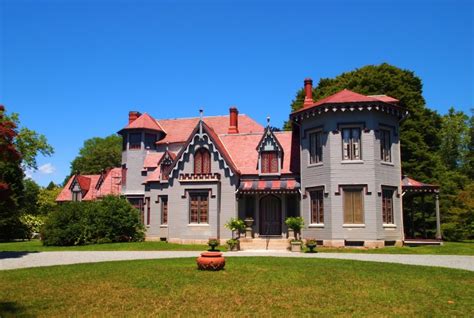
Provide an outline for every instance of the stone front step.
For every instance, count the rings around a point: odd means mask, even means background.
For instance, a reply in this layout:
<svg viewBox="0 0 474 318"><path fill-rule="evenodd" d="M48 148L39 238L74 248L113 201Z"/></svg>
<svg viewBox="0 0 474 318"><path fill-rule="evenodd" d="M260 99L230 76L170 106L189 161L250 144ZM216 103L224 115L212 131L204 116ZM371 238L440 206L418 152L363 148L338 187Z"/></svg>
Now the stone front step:
<svg viewBox="0 0 474 318"><path fill-rule="evenodd" d="M269 239L261 238L256 238L252 239L240 239L240 249L243 250L287 250L289 246L289 243L287 239L275 238L267 238Z"/></svg>

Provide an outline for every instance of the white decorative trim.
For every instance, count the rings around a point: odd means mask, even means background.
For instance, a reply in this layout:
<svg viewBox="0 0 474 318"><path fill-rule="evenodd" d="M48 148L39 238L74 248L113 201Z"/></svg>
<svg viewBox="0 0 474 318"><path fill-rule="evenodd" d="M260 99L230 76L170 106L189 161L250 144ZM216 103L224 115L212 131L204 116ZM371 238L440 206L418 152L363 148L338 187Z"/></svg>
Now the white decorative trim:
<svg viewBox="0 0 474 318"><path fill-rule="evenodd" d="M323 228L325 227L324 223L317 223L315 224L310 224L309 223L308 228Z"/></svg>
<svg viewBox="0 0 474 318"><path fill-rule="evenodd" d="M364 164L364 161L362 160L343 160L339 163L344 164Z"/></svg>
<svg viewBox="0 0 474 318"><path fill-rule="evenodd" d="M366 225L364 224L343 224L343 227L346 228L365 228Z"/></svg>
<svg viewBox="0 0 474 318"><path fill-rule="evenodd" d="M381 160L381 164L384 165L390 166L394 166L396 165L392 162L389 162Z"/></svg>
<svg viewBox="0 0 474 318"><path fill-rule="evenodd" d="M190 151L190 146L194 146L196 139L196 137L201 140L206 140L206 143L208 147L208 150L212 153L217 153L219 162L220 161L222 161L224 168L228 170L231 177L232 175L233 177L233 172L227 164L225 160L217 149L217 148L212 141L210 137L207 133L202 133L202 134L201 138L197 133L186 147L185 151L182 152L181 156L176 164L173 168L170 173L170 177L171 179L173 173L179 169L179 165L184 161L185 154L189 153ZM203 136L205 136L208 138L203 138ZM212 146L212 150L210 147L208 146Z"/></svg>
<svg viewBox="0 0 474 318"><path fill-rule="evenodd" d="M191 227L208 227L211 226L207 223L190 223L186 226Z"/></svg>
<svg viewBox="0 0 474 318"><path fill-rule="evenodd" d="M383 224L383 227L386 228L395 228L398 226L395 224Z"/></svg>

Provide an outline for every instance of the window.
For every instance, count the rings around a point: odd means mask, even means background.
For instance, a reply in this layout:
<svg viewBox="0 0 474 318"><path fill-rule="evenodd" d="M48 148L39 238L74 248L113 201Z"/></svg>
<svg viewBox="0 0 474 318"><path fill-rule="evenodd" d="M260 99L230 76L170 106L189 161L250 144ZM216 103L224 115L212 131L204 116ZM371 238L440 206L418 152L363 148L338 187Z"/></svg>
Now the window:
<svg viewBox="0 0 474 318"><path fill-rule="evenodd" d="M208 150L203 148L199 148L195 153L194 160L194 173L197 174L207 174L211 173L211 165L210 154Z"/></svg>
<svg viewBox="0 0 474 318"><path fill-rule="evenodd" d="M208 199L208 193L190 193L190 223L201 223L208 224L208 206L209 208Z"/></svg>
<svg viewBox="0 0 474 318"><path fill-rule="evenodd" d="M156 142L157 138L156 134L150 134L146 133L145 136L145 149L156 149Z"/></svg>
<svg viewBox="0 0 474 318"><path fill-rule="evenodd" d="M127 169L125 163L123 166L122 164L121 175L121 180L122 186L126 186Z"/></svg>
<svg viewBox="0 0 474 318"><path fill-rule="evenodd" d="M141 149L141 133L130 133L129 136L129 149Z"/></svg>
<svg viewBox="0 0 474 318"><path fill-rule="evenodd" d="M311 223L314 224L323 224L324 222L324 212L323 195L323 191L322 189L320 190L310 191L311 209Z"/></svg>
<svg viewBox="0 0 474 318"><path fill-rule="evenodd" d="M73 202L77 202L82 200L82 195L81 191L79 191L73 190L72 193L72 200Z"/></svg>
<svg viewBox="0 0 474 318"><path fill-rule="evenodd" d="M161 199L161 224L163 225L167 225L168 223L168 196L162 196Z"/></svg>
<svg viewBox="0 0 474 318"><path fill-rule="evenodd" d="M147 219L146 224L149 225L150 225L150 213L151 215L150 211L151 207L150 206L150 198L148 197L144 199L146 200L147 215Z"/></svg>
<svg viewBox="0 0 474 318"><path fill-rule="evenodd" d="M364 220L363 215L364 214L363 207L363 188L343 188L343 198L344 220L344 224L363 224Z"/></svg>
<svg viewBox="0 0 474 318"><path fill-rule="evenodd" d="M127 150L127 139L125 133L122 137L122 149L123 151Z"/></svg>
<svg viewBox="0 0 474 318"><path fill-rule="evenodd" d="M360 145L360 128L351 127L351 128L342 128L343 150L343 160L361 160Z"/></svg>
<svg viewBox="0 0 474 318"><path fill-rule="evenodd" d="M381 160L387 162L391 162L391 134L390 130L386 129L381 129L380 132L380 148Z"/></svg>
<svg viewBox="0 0 474 318"><path fill-rule="evenodd" d="M139 210L141 222L144 224L144 216L143 199L141 198L129 198L128 200L133 207Z"/></svg>
<svg viewBox="0 0 474 318"><path fill-rule="evenodd" d="M261 173L278 173L278 153L275 151L268 151L264 152L261 152Z"/></svg>
<svg viewBox="0 0 474 318"><path fill-rule="evenodd" d="M310 133L309 137L310 145L310 164L313 164L322 162L322 133L323 132L320 131L316 132Z"/></svg>
<svg viewBox="0 0 474 318"><path fill-rule="evenodd" d="M390 189L382 189L382 212L383 224L394 224L393 202L393 195L394 191Z"/></svg>

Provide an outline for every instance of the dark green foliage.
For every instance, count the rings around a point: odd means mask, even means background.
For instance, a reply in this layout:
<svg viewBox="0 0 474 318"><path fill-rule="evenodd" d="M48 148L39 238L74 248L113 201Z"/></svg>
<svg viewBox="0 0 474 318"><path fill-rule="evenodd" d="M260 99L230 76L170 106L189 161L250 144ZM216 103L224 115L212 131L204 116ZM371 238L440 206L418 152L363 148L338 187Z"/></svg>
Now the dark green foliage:
<svg viewBox="0 0 474 318"><path fill-rule="evenodd" d="M61 246L91 244L115 242L136 241L141 241L144 237L144 228L140 221L139 212L124 199L116 196L106 196L103 200L90 202L72 202L61 204L58 209L50 214L42 230L43 245L54 245Z"/></svg>
<svg viewBox="0 0 474 318"><path fill-rule="evenodd" d="M104 169L112 167L117 167L121 165L121 157L122 137L117 135L113 135L103 138L96 137L86 140L82 148L80 149L79 154L71 163L71 175L78 172L82 174L98 174Z"/></svg>
<svg viewBox="0 0 474 318"><path fill-rule="evenodd" d="M29 178L23 179L24 193L24 197L23 204L21 213L26 214L34 215L38 214L38 206L37 202L38 200L38 196L40 192L40 186L33 180Z"/></svg>
<svg viewBox="0 0 474 318"><path fill-rule="evenodd" d="M23 184L22 180L24 175L21 166L21 156L14 145L14 141L17 135L15 123L4 117L4 107L0 105L0 240L5 240L25 237L26 232L20 220L20 208L23 201Z"/></svg>

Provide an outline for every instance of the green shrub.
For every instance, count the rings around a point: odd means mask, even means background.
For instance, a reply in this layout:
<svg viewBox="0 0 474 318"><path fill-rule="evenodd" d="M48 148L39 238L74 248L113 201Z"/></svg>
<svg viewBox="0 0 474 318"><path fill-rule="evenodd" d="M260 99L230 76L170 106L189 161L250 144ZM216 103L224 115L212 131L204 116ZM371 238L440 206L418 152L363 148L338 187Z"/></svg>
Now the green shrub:
<svg viewBox="0 0 474 318"><path fill-rule="evenodd" d="M73 202L61 204L57 211L53 211L48 218L42 230L43 245L76 245L131 241L140 241L144 239L144 228L140 221L139 212L134 207L130 205L126 199L114 196L108 196L99 201L87 202Z"/></svg>
<svg viewBox="0 0 474 318"><path fill-rule="evenodd" d="M287 226L289 228L295 231L295 232L299 232L303 227L304 225L304 221L302 217L288 217L285 221L285 223Z"/></svg>
<svg viewBox="0 0 474 318"><path fill-rule="evenodd" d="M463 230L459 224L453 223L443 223L441 229L442 227L442 235L444 240L449 241L461 241L465 236L465 234Z"/></svg>

